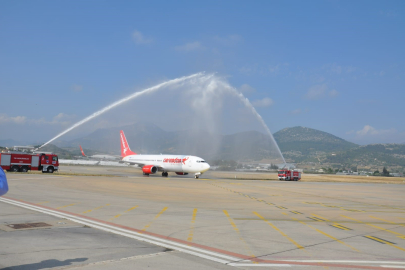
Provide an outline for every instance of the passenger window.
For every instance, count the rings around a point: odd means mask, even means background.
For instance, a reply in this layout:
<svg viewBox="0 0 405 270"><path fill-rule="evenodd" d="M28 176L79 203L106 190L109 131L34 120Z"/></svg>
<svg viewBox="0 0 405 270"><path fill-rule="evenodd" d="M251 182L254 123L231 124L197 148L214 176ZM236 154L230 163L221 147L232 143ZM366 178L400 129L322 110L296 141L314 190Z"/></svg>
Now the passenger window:
<svg viewBox="0 0 405 270"><path fill-rule="evenodd" d="M47 156L45 156L45 160L49 160L49 157Z"/></svg>

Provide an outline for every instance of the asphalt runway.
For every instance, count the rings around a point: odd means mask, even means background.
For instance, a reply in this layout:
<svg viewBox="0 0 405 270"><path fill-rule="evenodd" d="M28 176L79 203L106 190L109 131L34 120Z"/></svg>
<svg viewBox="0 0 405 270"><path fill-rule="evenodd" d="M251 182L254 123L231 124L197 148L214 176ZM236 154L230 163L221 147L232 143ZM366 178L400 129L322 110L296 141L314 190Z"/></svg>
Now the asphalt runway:
<svg viewBox="0 0 405 270"><path fill-rule="evenodd" d="M261 268L268 269L302 268L309 269L405 269L405 185L383 184L293 182L249 180L230 180L214 178L199 178L172 176L165 178L155 175L147 177L142 176L139 170L132 169L87 167L81 165L79 169L68 166L61 169L79 173L104 173L110 169L111 176L82 176L47 174L7 174L10 190L6 196L0 198L0 268L11 269L69 269L73 268L94 269L143 269L226 269L230 268L253 269ZM47 227L13 229L10 224L47 223Z"/></svg>

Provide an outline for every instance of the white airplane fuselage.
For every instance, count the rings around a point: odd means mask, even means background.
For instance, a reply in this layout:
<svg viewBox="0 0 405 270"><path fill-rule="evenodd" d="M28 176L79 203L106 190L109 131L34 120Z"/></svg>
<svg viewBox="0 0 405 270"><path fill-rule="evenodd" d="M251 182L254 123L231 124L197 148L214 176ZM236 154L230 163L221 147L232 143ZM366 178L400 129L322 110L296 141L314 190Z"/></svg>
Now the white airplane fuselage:
<svg viewBox="0 0 405 270"><path fill-rule="evenodd" d="M127 162L131 164L142 164L153 165L157 167L159 171L169 172L186 173L203 173L209 170L210 166L204 159L195 156L183 155L131 155L123 157L122 161Z"/></svg>
<svg viewBox="0 0 405 270"><path fill-rule="evenodd" d="M140 155L133 152L131 150L126 139L124 132L121 129L120 133L121 145L121 150L122 162L127 163L131 165L136 165L142 169L144 175L154 174L161 170L162 174L162 177L167 177L169 172L174 172L179 175L186 175L190 173L194 173L196 180L200 175L209 170L210 166L205 160L199 157L187 155Z"/></svg>

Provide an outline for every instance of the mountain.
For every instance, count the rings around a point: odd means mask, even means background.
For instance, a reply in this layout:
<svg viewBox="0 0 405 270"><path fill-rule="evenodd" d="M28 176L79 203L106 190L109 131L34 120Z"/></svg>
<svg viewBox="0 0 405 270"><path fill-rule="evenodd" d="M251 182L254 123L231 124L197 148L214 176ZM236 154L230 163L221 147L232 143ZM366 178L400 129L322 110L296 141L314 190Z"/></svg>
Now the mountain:
<svg viewBox="0 0 405 270"><path fill-rule="evenodd" d="M166 131L151 123L140 123L131 125L97 130L87 136L67 142L59 142L63 145L55 143L73 156L80 155L79 144L83 147L87 155L102 153L120 155L120 142L119 131L123 129L131 149L138 154L183 154L201 156L209 161L216 160L259 161L266 163L275 161L278 156L278 151L276 146L268 135L255 131L241 132L229 135L213 134L203 130ZM306 164L321 164L325 166L334 164L351 165L387 165L405 166L405 145L397 144L380 144L361 146L352 143L326 132L304 127L291 127L276 132L274 136L287 162ZM53 152L62 153L59 149L52 149Z"/></svg>
<svg viewBox="0 0 405 270"><path fill-rule="evenodd" d="M348 164L360 166L398 166L405 167L405 144L371 144L369 145L361 146L351 149L337 153L334 155L327 155L323 161L329 163Z"/></svg>
<svg viewBox="0 0 405 270"><path fill-rule="evenodd" d="M326 153L345 151L359 146L340 138L329 133L310 128L297 126L297 127L286 128L277 132L273 135L279 146L285 158L292 162L317 161L319 156Z"/></svg>
<svg viewBox="0 0 405 270"><path fill-rule="evenodd" d="M340 151L349 149L359 146L333 135L329 133L305 127L298 126L296 127L286 128L281 130L277 132L273 135L279 146L282 151L288 151L293 150L306 152L313 151L331 152L336 151Z"/></svg>

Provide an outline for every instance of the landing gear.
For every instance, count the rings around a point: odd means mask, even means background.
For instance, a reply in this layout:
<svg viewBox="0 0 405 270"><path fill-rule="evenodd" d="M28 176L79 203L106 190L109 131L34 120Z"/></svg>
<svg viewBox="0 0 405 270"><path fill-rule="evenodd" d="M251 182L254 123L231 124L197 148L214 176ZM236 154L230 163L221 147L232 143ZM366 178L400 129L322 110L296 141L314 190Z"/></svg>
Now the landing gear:
<svg viewBox="0 0 405 270"><path fill-rule="evenodd" d="M199 175L195 175L195 179L198 179L199 177Z"/></svg>
<svg viewBox="0 0 405 270"><path fill-rule="evenodd" d="M162 177L168 177L168 172L162 172Z"/></svg>
<svg viewBox="0 0 405 270"><path fill-rule="evenodd" d="M148 176L150 175L144 172L143 173L144 176Z"/></svg>

